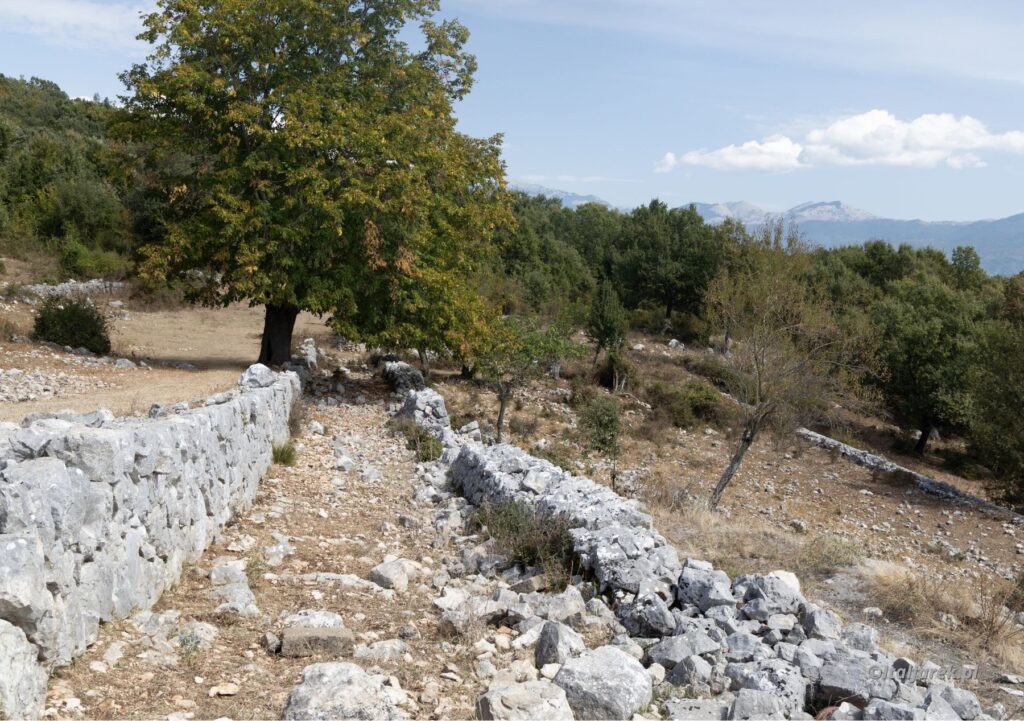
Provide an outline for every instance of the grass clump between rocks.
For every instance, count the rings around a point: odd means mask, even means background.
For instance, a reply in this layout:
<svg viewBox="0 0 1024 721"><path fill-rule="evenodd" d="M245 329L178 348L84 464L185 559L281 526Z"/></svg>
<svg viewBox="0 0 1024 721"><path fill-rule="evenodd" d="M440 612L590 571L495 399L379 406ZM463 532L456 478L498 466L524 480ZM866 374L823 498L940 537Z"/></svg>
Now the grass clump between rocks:
<svg viewBox="0 0 1024 721"><path fill-rule="evenodd" d="M517 501L495 505L484 505L478 509L477 518L480 525L486 529L499 548L508 556L528 566L540 567L549 578L567 580L573 573L575 566L572 537L569 532L572 526L569 520L563 516L537 513L525 503Z"/></svg>
<svg viewBox="0 0 1024 721"><path fill-rule="evenodd" d="M74 297L62 297L54 295L46 298L35 318L32 336L36 340L51 342L74 348L85 348L93 353L106 354L111 351L111 342L109 332L109 322L105 315L86 298Z"/></svg>
<svg viewBox="0 0 1024 721"><path fill-rule="evenodd" d="M443 451L443 446L428 430L416 424L413 419L405 417L394 417L388 423L389 428L397 435L404 436L406 440L406 447L415 452L417 462L423 463L436 461Z"/></svg>
<svg viewBox="0 0 1024 721"><path fill-rule="evenodd" d="M290 442L279 444L274 444L272 448L272 459L275 464L287 466L294 466L296 458L296 450L294 445Z"/></svg>

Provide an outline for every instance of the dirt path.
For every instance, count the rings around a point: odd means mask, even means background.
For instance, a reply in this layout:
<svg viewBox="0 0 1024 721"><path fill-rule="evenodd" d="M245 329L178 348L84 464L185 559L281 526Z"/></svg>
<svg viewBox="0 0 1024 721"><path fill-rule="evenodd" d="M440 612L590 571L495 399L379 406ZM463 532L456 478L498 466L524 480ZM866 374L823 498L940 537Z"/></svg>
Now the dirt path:
<svg viewBox="0 0 1024 721"><path fill-rule="evenodd" d="M300 682L302 668L313 662L341 658L392 677L391 684L408 692L402 709L414 717L471 717L475 691L461 680L470 675L468 649L439 636L432 578L442 572L442 557L452 549L432 547L434 506L414 501L417 471L411 452L385 428L387 396L379 389L364 384L347 392L347 400L365 394L366 403L311 409L295 442L298 452L294 467L273 466L262 484L255 506L227 530L196 567L188 569L178 587L166 592L152 612L103 626L97 644L69 667L54 672L47 706L65 718L154 718L177 714L179 718L280 718L290 690ZM261 645L261 636L270 631L280 636L285 616L309 609L338 613L355 636L354 658L323 653L306 659L269 654ZM242 560L260 613L252 617L216 611L219 601L208 596L212 586L208 571L226 556ZM372 567L393 556L412 561L409 585L405 590L386 590L366 580ZM336 470L336 447L355 463L351 471ZM325 427L323 435L309 430L313 421ZM439 677L447 672L459 682Z"/></svg>

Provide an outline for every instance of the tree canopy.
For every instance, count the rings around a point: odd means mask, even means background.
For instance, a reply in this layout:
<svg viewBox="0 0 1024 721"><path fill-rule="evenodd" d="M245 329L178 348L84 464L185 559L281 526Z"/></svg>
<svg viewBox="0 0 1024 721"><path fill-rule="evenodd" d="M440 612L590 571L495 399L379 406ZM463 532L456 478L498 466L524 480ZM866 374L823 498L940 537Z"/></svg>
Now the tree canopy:
<svg viewBox="0 0 1024 721"><path fill-rule="evenodd" d="M160 0L157 11L146 17L143 38L154 46L150 57L121 75L130 91L119 133L147 145L151 162L181 153L188 162L172 167L158 161L156 182L168 198L164 240L145 249L144 275L185 279L191 299L214 306L242 300L267 307L261 362L287 361L294 316L300 310L332 315L338 328L355 336L417 345L446 343L459 314L431 312L461 300L448 289L474 269L497 225L507 219L499 136L479 140L456 131L452 105L469 91L476 62L464 49L469 32L457 23L430 20L439 7L435 0L396 0L353 4L345 0ZM436 317L442 332L402 337L403 329L429 328ZM412 23L419 23L418 50L408 43Z"/></svg>

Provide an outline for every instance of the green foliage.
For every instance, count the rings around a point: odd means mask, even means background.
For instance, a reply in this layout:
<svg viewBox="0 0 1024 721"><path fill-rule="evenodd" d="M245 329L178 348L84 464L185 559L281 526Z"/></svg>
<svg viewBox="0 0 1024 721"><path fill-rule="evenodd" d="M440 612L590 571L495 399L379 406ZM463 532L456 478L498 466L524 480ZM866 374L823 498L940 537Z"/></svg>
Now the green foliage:
<svg viewBox="0 0 1024 721"><path fill-rule="evenodd" d="M477 519L506 554L528 566L537 566L553 577L567 579L573 569L573 544L569 530L573 527L564 516L537 513L530 507L519 500L499 505L484 505L478 511Z"/></svg>
<svg viewBox="0 0 1024 721"><path fill-rule="evenodd" d="M125 277L129 270L128 261L121 255L115 252L89 247L72 238L64 241L60 252L59 263L61 268L67 276L83 279L96 278L120 279Z"/></svg>
<svg viewBox="0 0 1024 721"><path fill-rule="evenodd" d="M617 392L624 392L636 385L638 376L637 366L629 358L624 349L620 347L612 350L606 354L605 359L598 368L597 379L602 386Z"/></svg>
<svg viewBox="0 0 1024 721"><path fill-rule="evenodd" d="M1024 412L1024 323L1016 325L1005 321L995 321L986 325L981 335L976 363L971 372L970 388L973 402L969 436L972 449L991 471L994 477L993 490L996 496L1018 509L1024 509Z"/></svg>
<svg viewBox="0 0 1024 721"><path fill-rule="evenodd" d="M443 446L428 430L419 425L412 418L396 416L389 421L388 425L392 432L405 438L407 448L415 452L417 462L423 463L436 461L441 455L443 451Z"/></svg>
<svg viewBox="0 0 1024 721"><path fill-rule="evenodd" d="M981 307L972 296L945 283L934 273L917 273L887 285L886 294L872 308L873 325L878 339L878 356L882 371L871 380L884 394L887 404L899 420L921 429L924 441L917 448L921 451L933 427L964 428L971 414L971 400L968 385L968 374L976 346L976 325L981 315Z"/></svg>
<svg viewBox="0 0 1024 721"><path fill-rule="evenodd" d="M693 207L669 209L662 201L652 201L649 205L637 208L625 219L621 243L622 253L617 272L621 288L628 289L627 300L633 307L645 301L656 303L664 309L666 319L678 308L698 313L703 307L705 293L725 258L723 244L713 228L705 223Z"/></svg>
<svg viewBox="0 0 1024 721"><path fill-rule="evenodd" d="M99 309L86 298L53 296L46 297L34 319L33 338L75 348L83 347L94 353L107 354L111 349L108 320Z"/></svg>
<svg viewBox="0 0 1024 721"><path fill-rule="evenodd" d="M274 444L272 447L272 459L275 464L286 466L294 466L297 454L294 446L290 441L282 444Z"/></svg>
<svg viewBox="0 0 1024 721"><path fill-rule="evenodd" d="M614 289L610 283L605 282L599 286L593 302L586 328L587 333L596 345L595 362L600 351L606 349L612 351L620 349L625 343L625 337L627 321L625 312Z"/></svg>
<svg viewBox="0 0 1024 721"><path fill-rule="evenodd" d="M115 111L109 103L71 100L53 83L33 78L27 81L0 76L0 250L22 256L60 253L66 238L70 238L87 253L97 254L97 259L71 270L64 266L65 273L72 276L87 271L96 276L116 276L124 273L133 243L132 224L126 201L131 184L120 171L113 146L105 137L105 126Z"/></svg>
<svg viewBox="0 0 1024 721"><path fill-rule="evenodd" d="M583 407L579 414L579 424L589 447L599 451L610 457L616 457L620 454L619 438L621 429L620 416L621 409L619 401L613 397L605 395L598 395Z"/></svg>
<svg viewBox="0 0 1024 721"><path fill-rule="evenodd" d="M725 402L718 391L702 381L690 380L679 386L674 386L660 381L643 385L641 396L652 408L652 419L656 421L661 420L679 428L690 428L701 422L719 425L728 417Z"/></svg>
<svg viewBox="0 0 1024 721"><path fill-rule="evenodd" d="M511 202L517 223L500 230L495 239L498 254L496 272L504 276L509 283L490 283L484 290L489 299L511 311L517 310L552 317L568 311L572 314L579 300L591 294L595 284L593 267L583 255L590 245L579 241L585 219L592 220L588 225L594 226L592 214L564 209L558 200L515 193ZM613 211L606 211L613 227L617 216Z"/></svg>
<svg viewBox="0 0 1024 721"><path fill-rule="evenodd" d="M481 314L466 281L484 258L496 227L508 220L499 137L476 139L458 132L452 106L470 90L476 60L463 49L469 32L455 21L435 22L436 1L420 0L355 5L345 0L299 3L288 0L211 3L163 0L145 20L144 38L155 46L149 59L121 75L130 92L117 134L152 146L151 159L178 154L193 160L176 167L147 167L169 204L162 218L167 237L144 249L141 273L151 277L177 277L189 282L188 299L215 306L241 300L291 312L297 309L329 314L340 333L372 342L463 354L465 339L475 336Z"/></svg>
<svg viewBox="0 0 1024 721"><path fill-rule="evenodd" d="M504 416L506 405L516 391L530 381L547 374L552 364L581 354L582 348L570 339L569 329L556 325L541 327L533 319L522 319L509 316L493 322L485 334L477 339L473 359L478 378L496 389L499 399L499 415L497 423L498 441L502 439Z"/></svg>

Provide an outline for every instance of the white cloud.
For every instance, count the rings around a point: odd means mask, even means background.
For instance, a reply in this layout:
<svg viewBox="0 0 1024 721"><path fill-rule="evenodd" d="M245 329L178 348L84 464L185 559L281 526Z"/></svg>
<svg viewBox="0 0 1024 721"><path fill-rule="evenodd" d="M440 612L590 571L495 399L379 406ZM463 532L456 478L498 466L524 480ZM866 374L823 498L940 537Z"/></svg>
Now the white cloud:
<svg viewBox="0 0 1024 721"><path fill-rule="evenodd" d="M678 165L679 161L675 154L671 152L666 152L664 156L655 165L654 172L661 173L669 172Z"/></svg>
<svg viewBox="0 0 1024 721"><path fill-rule="evenodd" d="M712 151L691 151L684 154L677 160L676 164L698 165L721 170L787 171L800 167L801 146L787 137L780 135L774 135L759 141L749 141L739 145L731 145Z"/></svg>
<svg viewBox="0 0 1024 721"><path fill-rule="evenodd" d="M991 133L981 121L968 115L956 116L948 113L925 114L906 122L884 110L876 109L840 119L827 126L808 130L802 139L796 140L784 135L774 135L760 141L754 140L709 151L695 150L678 157L668 152L656 165L656 172L664 172L682 164L707 167L717 170L781 172L801 168L828 166L891 166L929 168L945 165L954 169L982 167L986 164L977 151L1024 153L1024 132Z"/></svg>
<svg viewBox="0 0 1024 721"><path fill-rule="evenodd" d="M95 50L137 48L140 43L134 39L143 30L139 13L151 11L151 5L97 2L93 0L0 0L0 27L8 30L37 36L47 44Z"/></svg>

